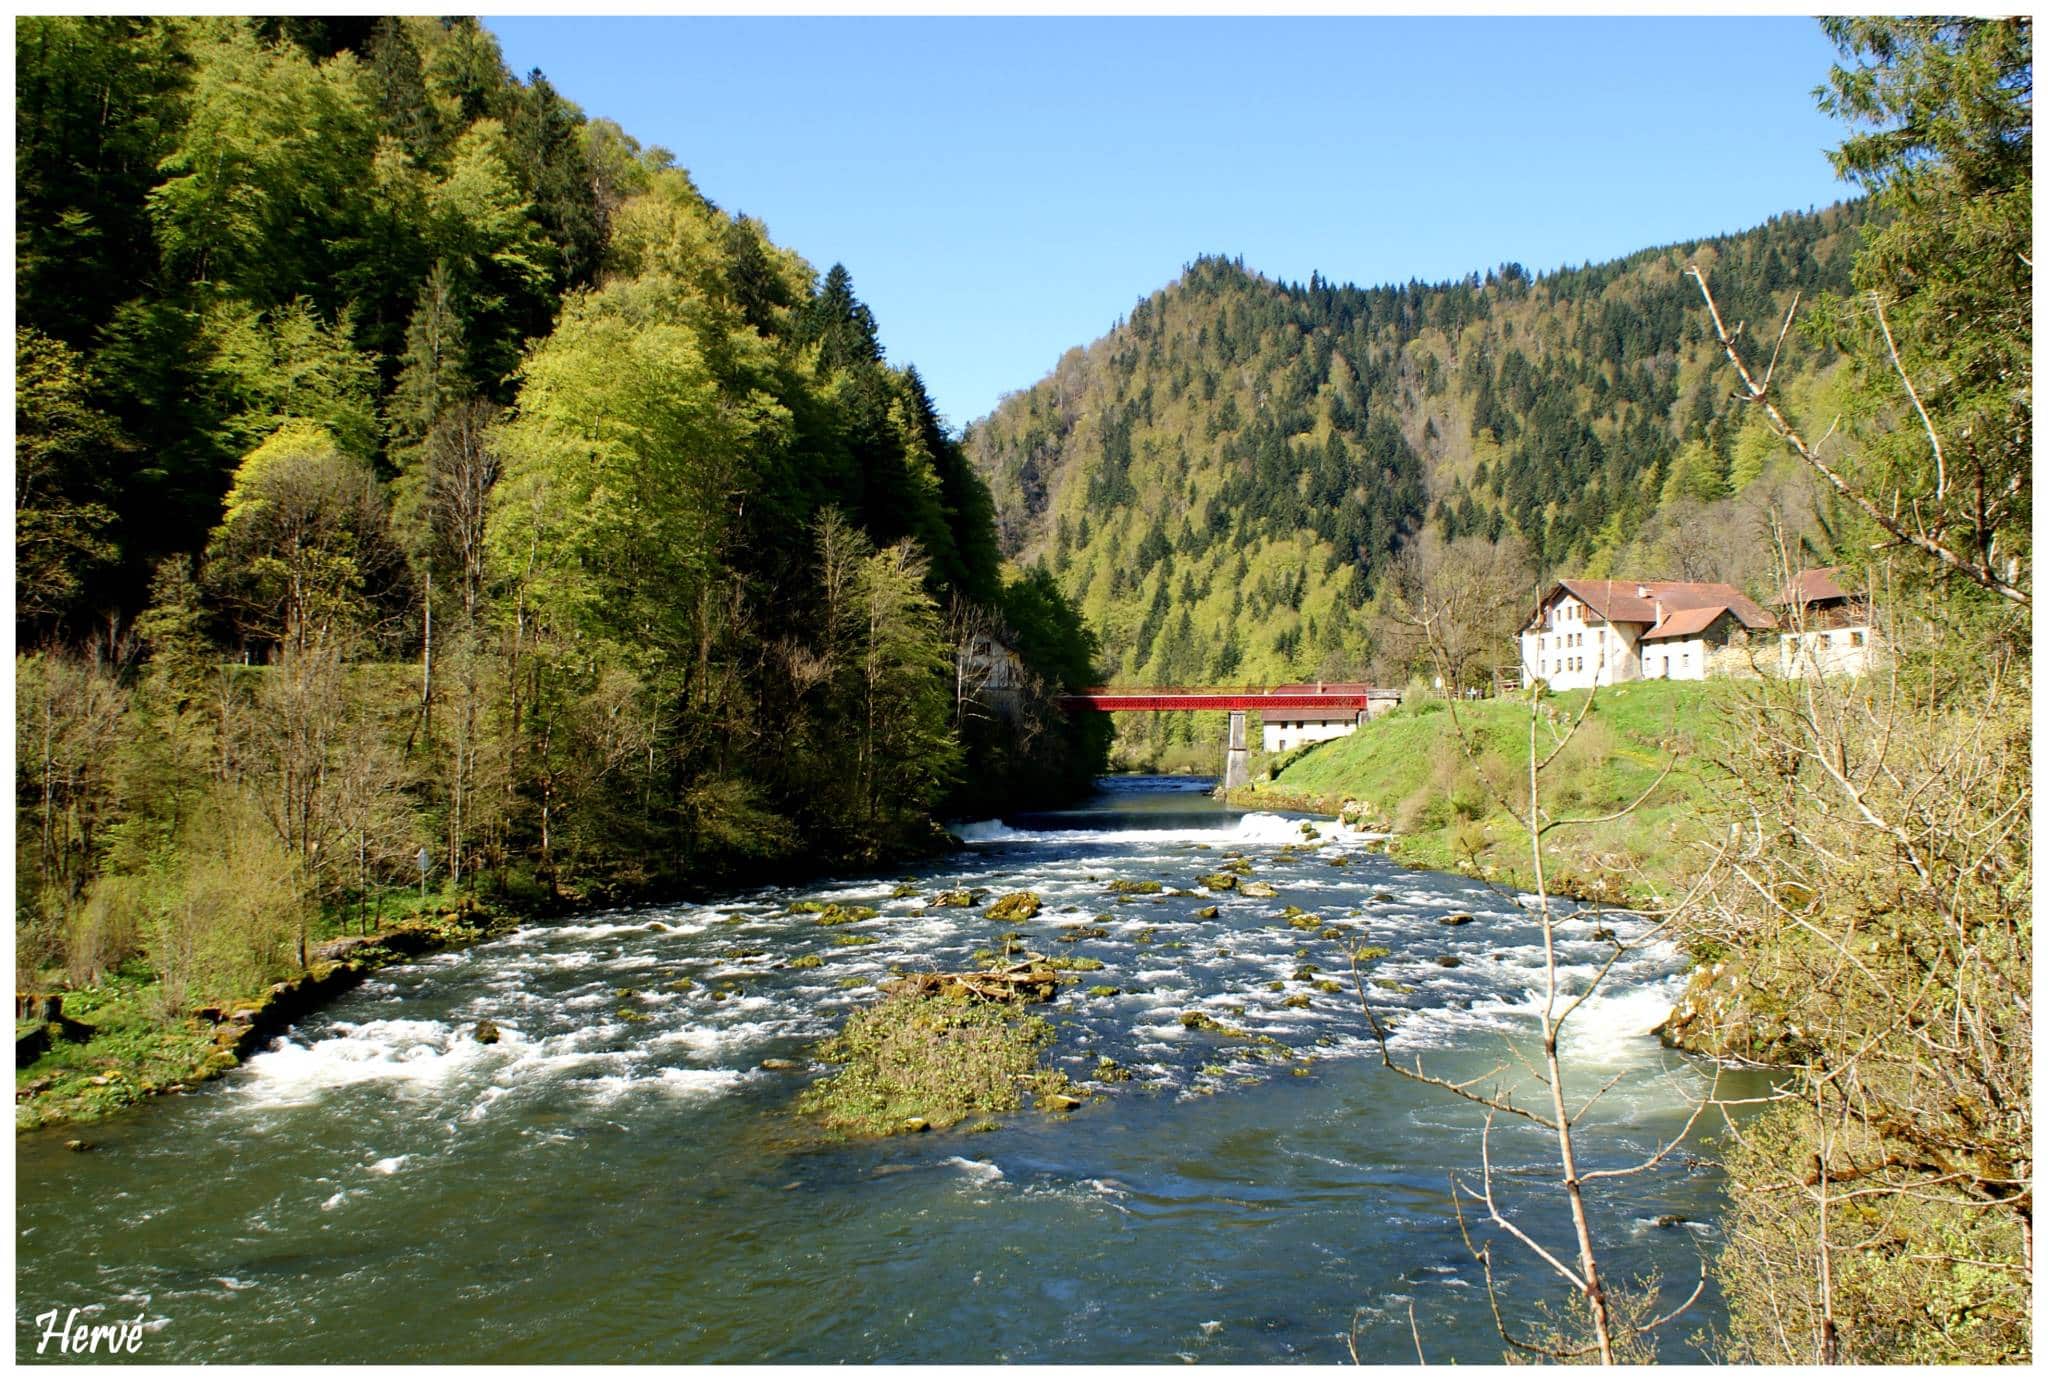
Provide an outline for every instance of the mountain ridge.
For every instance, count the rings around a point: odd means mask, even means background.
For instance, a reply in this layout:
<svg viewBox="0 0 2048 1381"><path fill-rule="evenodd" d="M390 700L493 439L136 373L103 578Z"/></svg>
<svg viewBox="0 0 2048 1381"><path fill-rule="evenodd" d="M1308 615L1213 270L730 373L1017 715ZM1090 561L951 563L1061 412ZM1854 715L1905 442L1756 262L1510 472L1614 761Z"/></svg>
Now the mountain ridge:
<svg viewBox="0 0 2048 1381"><path fill-rule="evenodd" d="M992 493L1003 554L1015 563L1044 563L1103 635L1105 669L1118 681L1342 679L1375 669L1388 574L1425 534L1522 540L1539 574L1570 566L1600 574L1684 505L1741 505L1753 490L1780 502L1797 480L1735 406L1686 263L1702 263L1730 319L1777 320L1794 295L1845 289L1868 203L1855 201L1772 217L1750 229L1649 247L1608 261L1532 275L1518 263L1444 282L1355 287L1312 275L1306 284L1271 278L1235 256L1200 255L1092 342L1068 349L1047 375L962 431L963 446ZM1781 375L1795 392L1825 387L1832 358L1794 332ZM1739 585L1761 577L1730 568Z"/></svg>

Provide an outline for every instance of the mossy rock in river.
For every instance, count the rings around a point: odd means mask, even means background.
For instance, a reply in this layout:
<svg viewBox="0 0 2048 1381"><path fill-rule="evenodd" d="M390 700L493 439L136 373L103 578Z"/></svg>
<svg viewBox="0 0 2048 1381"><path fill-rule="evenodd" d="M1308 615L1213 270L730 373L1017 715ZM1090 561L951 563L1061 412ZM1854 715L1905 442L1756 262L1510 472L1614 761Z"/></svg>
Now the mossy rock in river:
<svg viewBox="0 0 2048 1381"><path fill-rule="evenodd" d="M1182 1013L1179 1019L1182 1026L1190 1030L1206 1030L1222 1036L1238 1039L1246 1039L1247 1033L1221 1022L1209 1014L1199 1010L1190 1010Z"/></svg>
<svg viewBox="0 0 2048 1381"><path fill-rule="evenodd" d="M1269 884L1255 881L1241 882L1237 889L1240 895L1252 898L1271 898L1277 895L1276 889Z"/></svg>
<svg viewBox="0 0 2048 1381"><path fill-rule="evenodd" d="M1105 938L1109 933L1108 928L1097 925L1069 925L1061 928L1054 938L1061 943L1075 943L1084 939Z"/></svg>
<svg viewBox="0 0 2048 1381"><path fill-rule="evenodd" d="M1030 920L1040 911L1042 903L1038 893L1027 891L1020 891L1003 896L987 908L986 914L989 919L1004 923L1016 923Z"/></svg>
<svg viewBox="0 0 2048 1381"><path fill-rule="evenodd" d="M1108 885L1108 890L1119 895L1127 896L1136 895L1154 895L1163 891L1162 884L1155 880L1120 880L1112 880Z"/></svg>
<svg viewBox="0 0 2048 1381"><path fill-rule="evenodd" d="M985 893L976 889L951 889L938 892L931 897L928 904L931 908L964 908L978 906Z"/></svg>
<svg viewBox="0 0 2048 1381"><path fill-rule="evenodd" d="M836 926L854 923L875 918L879 913L875 908L860 905L842 906L832 902L817 907L805 906L805 910L815 911L816 923L822 926Z"/></svg>
<svg viewBox="0 0 2048 1381"><path fill-rule="evenodd" d="M822 956L815 954L806 954L790 961L786 967L793 969L813 969L821 966L824 962Z"/></svg>
<svg viewBox="0 0 2048 1381"><path fill-rule="evenodd" d="M1200 875L1197 880L1203 886L1213 891L1230 891L1237 888L1240 879L1234 874L1227 871Z"/></svg>
<svg viewBox="0 0 2048 1381"><path fill-rule="evenodd" d="M1069 1081L1043 1065L1040 1057L1053 1040L1053 1028L1043 1019L1001 1004L903 992L849 1017L841 1033L819 1047L818 1056L841 1067L800 1094L796 1107L846 1136L880 1136L947 1127L974 1116L1013 1111L1026 1091L1040 1097L1064 1092Z"/></svg>
<svg viewBox="0 0 2048 1381"><path fill-rule="evenodd" d="M1211 905L1197 909L1193 914L1197 919L1216 919L1219 914L1219 907Z"/></svg>

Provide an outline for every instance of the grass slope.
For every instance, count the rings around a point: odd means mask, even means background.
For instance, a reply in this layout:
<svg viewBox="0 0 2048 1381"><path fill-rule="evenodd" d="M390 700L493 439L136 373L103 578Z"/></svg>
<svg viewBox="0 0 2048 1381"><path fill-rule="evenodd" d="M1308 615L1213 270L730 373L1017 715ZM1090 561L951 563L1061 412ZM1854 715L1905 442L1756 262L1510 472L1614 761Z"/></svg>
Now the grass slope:
<svg viewBox="0 0 2048 1381"><path fill-rule="evenodd" d="M1274 779L1233 796L1242 805L1336 811L1348 800L1364 805L1366 820L1394 832L1389 855L1415 866L1452 870L1527 889L1534 881L1526 831L1497 798L1521 811L1526 801L1531 705L1525 699L1491 699L1451 707L1438 699L1405 706L1359 731L1281 760ZM1634 683L1601 691L1581 727L1539 780L1543 806L1553 817L1598 817L1617 812L1649 790L1641 806L1619 820L1556 830L1545 836L1545 869L1551 890L1608 900L1646 902L1672 893L1697 862L1697 846L1719 833L1715 786L1724 708L1740 690L1734 681ZM1586 702L1585 691L1544 697L1535 703L1537 750L1546 756Z"/></svg>

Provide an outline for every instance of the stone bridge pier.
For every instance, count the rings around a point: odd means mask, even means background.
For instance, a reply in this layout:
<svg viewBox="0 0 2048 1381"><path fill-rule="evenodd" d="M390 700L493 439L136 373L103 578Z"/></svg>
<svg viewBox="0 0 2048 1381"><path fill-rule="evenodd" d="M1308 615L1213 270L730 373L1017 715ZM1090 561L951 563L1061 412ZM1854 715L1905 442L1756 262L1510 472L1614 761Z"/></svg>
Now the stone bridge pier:
<svg viewBox="0 0 2048 1381"><path fill-rule="evenodd" d="M1234 710L1229 713L1229 721L1225 763L1220 788L1224 792L1249 784L1249 750L1247 740L1247 711Z"/></svg>

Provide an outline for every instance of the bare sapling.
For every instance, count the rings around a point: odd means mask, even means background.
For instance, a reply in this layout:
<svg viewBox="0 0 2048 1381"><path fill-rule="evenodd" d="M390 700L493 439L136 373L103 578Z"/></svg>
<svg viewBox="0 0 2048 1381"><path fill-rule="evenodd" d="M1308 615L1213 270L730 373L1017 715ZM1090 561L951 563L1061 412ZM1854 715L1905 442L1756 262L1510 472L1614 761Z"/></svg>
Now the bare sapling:
<svg viewBox="0 0 2048 1381"><path fill-rule="evenodd" d="M1538 923L1544 958L1537 1055L1533 1062L1520 1050L1475 1078L1451 1079L1428 1072L1419 1054L1405 1066L1393 1057L1389 1023L1374 1009L1357 955L1353 956L1352 979L1388 1070L1485 1108L1478 1183L1458 1174L1451 1181L1462 1235L1482 1268L1497 1332L1516 1353L1552 1360L1595 1359L1604 1364L1651 1359L1650 1338L1697 1303L1706 1283L1706 1260L1690 1293L1673 1307L1656 1314L1654 1284L1623 1301L1604 1275L1587 1194L1590 1187L1650 1172L1679 1148L1708 1108L1718 1104L1718 1080L1696 1099L1678 1132L1635 1164L1583 1169L1581 1137L1589 1115L1622 1076L1616 1075L1580 1097L1570 1086L1564 1060L1568 1025L1623 959L1666 936L1673 916L1692 901L1692 892L1669 907L1637 912L1649 924L1624 938L1614 928L1603 928L1610 951L1583 989L1570 991L1559 969L1559 912L1547 881L1546 840L1556 831L1610 823L1634 813L1661 787L1678 760L1675 752L1650 785L1617 811L1593 816L1556 816L1544 806L1545 772L1557 762L1594 711L1598 685L1563 724L1546 712L1533 687L1522 691L1529 709L1522 785L1527 797L1518 803L1480 766L1480 754L1452 696L1446 704L1460 750L1493 800L1527 836L1533 884L1525 895L1487 885ZM1547 1131L1555 1147L1551 1170L1570 1217L1571 1242L1563 1246L1544 1243L1501 1204L1492 1152L1494 1123L1500 1117L1518 1119ZM1567 1286L1581 1308L1591 1340L1528 1336L1512 1328L1502 1310L1494 1274L1493 1239L1475 1243L1465 1221L1468 1205L1478 1218L1526 1250ZM1419 608L1411 604L1409 620L1423 631L1441 668L1445 661L1436 627L1447 611L1432 607L1425 596ZM1518 1096L1530 1081L1541 1091L1531 1100Z"/></svg>

